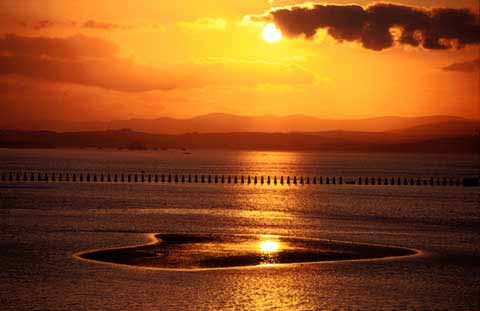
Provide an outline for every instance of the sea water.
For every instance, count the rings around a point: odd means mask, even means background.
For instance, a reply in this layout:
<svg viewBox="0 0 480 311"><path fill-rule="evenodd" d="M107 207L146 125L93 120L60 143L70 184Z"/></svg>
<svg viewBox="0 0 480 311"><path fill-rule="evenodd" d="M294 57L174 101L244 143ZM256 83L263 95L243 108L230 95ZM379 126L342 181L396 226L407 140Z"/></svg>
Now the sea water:
<svg viewBox="0 0 480 311"><path fill-rule="evenodd" d="M181 184L26 182L0 182L0 310L312 310L478 310L480 306L480 190L476 188L433 186L299 185ZM480 175L479 157L466 155L433 155L267 152L221 151L191 151L189 155L179 150L159 151L74 150L4 150L0 151L1 171L130 173L298 176L391 177L424 178L471 177ZM183 271L161 271L96 264L75 259L74 254L88 250L144 244L151 233L196 234L226 234L275 235L324 239L412 248L421 251L421 256L377 261L346 261L240 269L187 272Z"/></svg>

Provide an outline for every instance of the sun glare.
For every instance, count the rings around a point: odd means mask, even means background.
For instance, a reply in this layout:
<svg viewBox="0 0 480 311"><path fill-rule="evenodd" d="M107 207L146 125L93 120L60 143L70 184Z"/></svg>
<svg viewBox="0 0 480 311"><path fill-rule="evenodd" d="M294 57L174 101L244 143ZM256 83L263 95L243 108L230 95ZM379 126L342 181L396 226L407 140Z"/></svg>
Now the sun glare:
<svg viewBox="0 0 480 311"><path fill-rule="evenodd" d="M262 241L259 246L262 252L266 252L268 253L275 252L279 250L279 243L274 241L268 240L264 240L266 241Z"/></svg>
<svg viewBox="0 0 480 311"><path fill-rule="evenodd" d="M282 37L282 33L280 29L278 29L274 23L268 23L263 29L262 35L264 40L269 43L275 43L279 41Z"/></svg>

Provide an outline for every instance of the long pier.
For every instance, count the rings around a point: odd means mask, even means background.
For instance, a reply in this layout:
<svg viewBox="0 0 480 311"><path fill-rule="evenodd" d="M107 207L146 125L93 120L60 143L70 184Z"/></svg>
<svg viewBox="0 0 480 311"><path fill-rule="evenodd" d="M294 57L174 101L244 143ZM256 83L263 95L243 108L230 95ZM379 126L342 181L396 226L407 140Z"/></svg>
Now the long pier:
<svg viewBox="0 0 480 311"><path fill-rule="evenodd" d="M354 177L332 176L274 176L240 175L198 174L189 174L128 173L90 172L43 172L11 171L0 173L0 182L6 183L13 182L74 183L106 183L163 184L210 184L253 185L295 186L322 185L356 185L385 186L427 186L458 187L462 186L467 187L476 187L480 186L480 178L440 177L430 177L426 178L412 177Z"/></svg>

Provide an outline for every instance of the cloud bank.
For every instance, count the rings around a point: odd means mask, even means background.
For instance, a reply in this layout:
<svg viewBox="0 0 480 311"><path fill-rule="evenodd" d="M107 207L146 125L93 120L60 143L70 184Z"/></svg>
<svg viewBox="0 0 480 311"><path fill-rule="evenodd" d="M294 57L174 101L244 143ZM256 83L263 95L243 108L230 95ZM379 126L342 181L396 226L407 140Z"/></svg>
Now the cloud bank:
<svg viewBox="0 0 480 311"><path fill-rule="evenodd" d="M116 56L119 50L118 46L107 40L80 35L64 38L34 37L27 37L10 34L0 38L0 75L16 74L32 78L58 82L73 83L126 92L136 92L147 91L156 89L163 90L174 88L177 83L165 74L153 68L137 65L129 60L120 58Z"/></svg>
<svg viewBox="0 0 480 311"><path fill-rule="evenodd" d="M314 74L297 66L263 62L231 61L222 59L197 63L163 64L160 68L151 66L141 65L129 59L118 57L118 46L111 42L106 40L79 35L65 38L29 37L14 35L6 35L0 38L0 75L19 75L34 79L56 82L77 84L124 92L143 92L181 88L203 87L209 85L245 85L268 84L299 84L316 82Z"/></svg>
<svg viewBox="0 0 480 311"><path fill-rule="evenodd" d="M114 44L105 40L79 35L63 38L35 37L29 37L12 34L7 34L0 38L0 51L12 56L29 56L42 57L42 56L66 59L89 58L105 58L114 56L118 51L118 47Z"/></svg>
<svg viewBox="0 0 480 311"><path fill-rule="evenodd" d="M365 8L358 5L335 5L313 4L275 8L265 14L248 16L253 21L273 21L287 37L293 37L304 36L311 39L319 29L326 29L329 35L339 42L346 41L358 41L366 48L371 50L380 51L391 47L397 42L404 45L420 46L426 49L437 50L454 48L461 48L467 45L480 43L480 29L479 16L467 9L440 8L428 10L423 8L386 3L377 3ZM394 35L393 28L399 31L398 36Z"/></svg>

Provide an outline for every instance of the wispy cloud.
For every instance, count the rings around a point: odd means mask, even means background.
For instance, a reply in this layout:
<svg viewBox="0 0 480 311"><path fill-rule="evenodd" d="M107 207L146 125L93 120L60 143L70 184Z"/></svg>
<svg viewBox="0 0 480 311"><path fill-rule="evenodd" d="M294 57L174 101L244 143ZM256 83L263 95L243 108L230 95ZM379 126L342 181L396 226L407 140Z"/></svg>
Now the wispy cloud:
<svg viewBox="0 0 480 311"><path fill-rule="evenodd" d="M54 20L45 19L41 20L21 20L16 22L20 27L39 31L54 28L69 28L81 30L82 29L109 31L123 31L142 30L151 29L165 31L165 26L158 24L129 24L109 22L101 21L92 19L84 21L55 20Z"/></svg>
<svg viewBox="0 0 480 311"><path fill-rule="evenodd" d="M228 24L227 21L222 18L214 18L206 17L208 18L203 18L197 19L193 21L183 21L178 23L177 25L181 28L189 30L215 30L222 31L226 30Z"/></svg>
<svg viewBox="0 0 480 311"><path fill-rule="evenodd" d="M133 25L123 24L111 23L92 20L89 20L81 25L85 28L89 28L107 30L130 30L135 28L137 27Z"/></svg>

